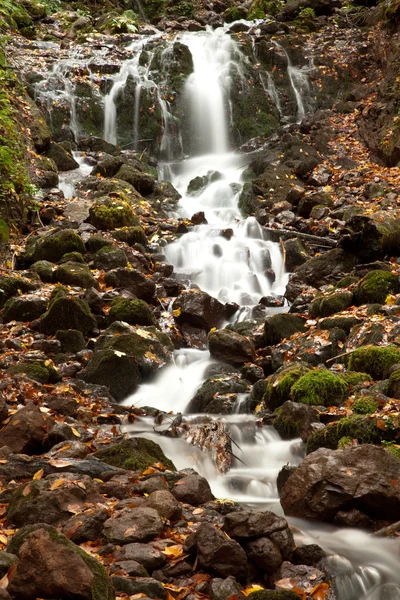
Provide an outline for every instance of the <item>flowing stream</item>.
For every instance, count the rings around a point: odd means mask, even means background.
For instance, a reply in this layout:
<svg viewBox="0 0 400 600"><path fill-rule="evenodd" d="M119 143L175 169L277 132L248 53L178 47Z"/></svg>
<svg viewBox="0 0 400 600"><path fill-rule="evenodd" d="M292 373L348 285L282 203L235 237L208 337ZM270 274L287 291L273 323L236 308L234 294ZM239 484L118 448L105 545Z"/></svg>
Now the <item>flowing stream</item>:
<svg viewBox="0 0 400 600"><path fill-rule="evenodd" d="M193 72L185 81L184 95L189 108L186 123L187 131L180 131L163 86L154 81L151 66L159 34L135 41L132 45L133 57L124 63L104 101L105 119L105 139L118 144L118 95L130 79L135 85L133 145L137 145L141 134L140 113L142 95L150 89L160 106L164 132L160 147L162 161L159 165L160 178L170 180L182 196L177 214L188 218L203 211L205 219L163 250L168 261L173 264L176 276L191 282L223 302L236 302L240 307L235 320L247 318L263 296L284 294L287 278L279 246L269 240L266 232L254 218L243 219L237 203L243 186L243 174L251 156L231 150L230 129L232 122L231 86L233 72L240 74L242 56L237 44L227 32L227 27L212 31L178 34L177 40L189 48L193 61ZM283 441L272 427L259 427L253 415L241 413L239 397L235 414L228 416L211 416L216 419L223 418L229 425L237 456L234 466L226 475L218 475L209 456L182 440L169 438L155 434L153 419L139 418L135 425L124 428L133 435L144 435L157 441L178 468L193 467L209 480L215 495L281 512L276 484L276 476L283 465L300 463L304 455L301 440ZM299 543L318 543L331 555L328 561L338 600L400 600L399 544L394 541L372 538L364 532L293 521ZM214 362L207 351L182 349L176 351L172 364L166 366L152 382L141 385L135 394L125 400L126 405L151 406L167 412L184 413L190 400L205 379ZM301 121L306 114L305 102L309 89L307 71L293 66L286 51L274 41L276 50L286 55L287 71L297 107L293 121ZM264 90L273 99L280 114L284 111L272 77L269 72L261 77ZM171 69L171 41L162 54L165 70ZM73 183L65 176L61 184L67 198L74 194ZM191 137L191 154L183 157L182 138ZM143 62L141 52L151 41L153 45ZM83 171L88 168L83 158L76 155Z"/></svg>

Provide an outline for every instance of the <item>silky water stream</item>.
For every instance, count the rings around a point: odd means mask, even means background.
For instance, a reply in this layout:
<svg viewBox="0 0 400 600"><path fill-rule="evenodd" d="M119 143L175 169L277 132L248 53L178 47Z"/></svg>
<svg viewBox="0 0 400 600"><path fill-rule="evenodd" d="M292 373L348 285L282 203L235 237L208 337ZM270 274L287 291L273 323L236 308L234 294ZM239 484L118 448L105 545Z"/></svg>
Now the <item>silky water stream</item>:
<svg viewBox="0 0 400 600"><path fill-rule="evenodd" d="M133 147L137 147L140 136L140 110L142 94L149 89L155 93L162 114L164 132L160 147L159 177L170 181L182 196L178 209L179 216L190 217L200 211L205 213L206 222L193 228L163 250L177 277L190 282L223 302L236 302L240 307L235 316L236 320L248 318L262 296L283 294L287 280L279 245L269 241L266 232L254 218L243 218L237 204L243 184L243 173L250 159L249 155L232 152L230 145L232 71L241 76L241 62L246 60L225 28L212 31L179 34L175 39L188 47L192 55L194 69L185 84L189 131L180 131L161 84L152 79L150 50L146 65L140 59L141 52L148 40L157 41L161 34L141 38L132 44L133 57L124 63L104 101L105 119L105 139L118 144L117 97L129 78L135 82ZM233 499L253 506L281 512L276 484L278 472L284 464L298 465L301 461L304 451L300 440L282 441L272 426L259 427L253 415L240 413L240 398L234 415L224 416L212 415L212 419L224 419L229 426L238 459L226 475L218 474L209 456L183 440L157 435L151 418L138 418L135 424L124 428L129 434L146 436L159 443L178 468L193 467L207 478L216 496ZM338 600L400 600L399 543L393 540L376 539L361 531L347 530L301 521L292 521L298 541L302 543L319 543L330 555L328 562ZM182 349L175 351L173 363L163 368L155 380L141 385L136 392L125 400L126 405L151 406L167 412L184 413L192 397L207 377L214 363L206 350ZM308 90L307 71L293 66L286 51L276 43L275 48L286 56L288 75L297 110L291 122L300 121L306 113L305 100ZM260 83L284 118L281 100L271 74L260 73ZM74 194L74 183L65 176L61 184L67 198ZM203 178L201 188L188 194L188 185L196 177ZM87 174L88 167L83 157L75 155L81 166L78 178ZM184 136L190 137L190 155L182 158ZM271 267L275 274L274 283L265 273ZM163 55L168 68L169 50L168 44ZM196 415L187 415L186 419L196 422Z"/></svg>

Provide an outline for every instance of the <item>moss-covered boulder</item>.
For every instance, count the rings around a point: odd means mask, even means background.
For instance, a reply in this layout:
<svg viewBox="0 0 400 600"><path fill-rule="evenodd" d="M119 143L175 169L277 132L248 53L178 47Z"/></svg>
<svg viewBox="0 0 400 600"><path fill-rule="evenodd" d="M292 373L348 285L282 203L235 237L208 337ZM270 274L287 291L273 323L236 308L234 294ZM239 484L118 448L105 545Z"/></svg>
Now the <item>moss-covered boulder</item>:
<svg viewBox="0 0 400 600"><path fill-rule="evenodd" d="M364 372L368 374L374 379L384 379L391 367L397 363L400 363L400 348L396 346L388 346L384 347L372 346L368 346L359 348L350 354L348 370Z"/></svg>
<svg viewBox="0 0 400 600"><path fill-rule="evenodd" d="M117 178L127 182L133 186L141 195L146 196L153 193L155 184L155 177L149 174L139 170L132 166L128 164L123 164L118 171L116 175Z"/></svg>
<svg viewBox="0 0 400 600"><path fill-rule="evenodd" d="M377 400L372 397L366 396L358 396L354 401L351 407L353 412L357 414L373 414L378 408L379 404Z"/></svg>
<svg viewBox="0 0 400 600"><path fill-rule="evenodd" d="M147 246L147 238L145 233L138 221L138 225L130 227L123 228L114 232L115 238L132 246L136 244L139 244L143 246Z"/></svg>
<svg viewBox="0 0 400 600"><path fill-rule="evenodd" d="M86 289L91 287L97 288L98 284L91 272L88 266L77 262L66 262L58 266L54 274L54 280L67 285L74 286Z"/></svg>
<svg viewBox="0 0 400 600"><path fill-rule="evenodd" d="M126 197L122 194L116 194L112 197L100 198L93 203L89 210L89 217L90 223L100 230L112 230L118 228L135 224L136 218L132 206Z"/></svg>
<svg viewBox="0 0 400 600"><path fill-rule="evenodd" d="M351 387L359 386L360 384L369 383L373 381L370 375L366 373L353 371L348 371L345 373L340 373L339 376Z"/></svg>
<svg viewBox="0 0 400 600"><path fill-rule="evenodd" d="M47 362L41 361L33 361L31 362L22 362L8 369L8 373L13 374L25 373L30 378L43 384L50 383L54 383L60 380L60 376L56 368Z"/></svg>
<svg viewBox="0 0 400 600"><path fill-rule="evenodd" d="M308 372L299 379L291 388L291 396L294 401L310 405L339 406L344 400L348 389L348 385L344 380L325 369L317 369Z"/></svg>
<svg viewBox="0 0 400 600"><path fill-rule="evenodd" d="M306 319L293 314L277 314L267 318L265 322L264 332L265 342L266 345L275 345L280 343L284 339L289 339L294 333L306 331Z"/></svg>
<svg viewBox="0 0 400 600"><path fill-rule="evenodd" d="M15 320L18 321L28 322L37 319L46 311L47 303L43 298L32 296L20 296L11 298L5 303L4 310L2 317L4 323Z"/></svg>
<svg viewBox="0 0 400 600"><path fill-rule="evenodd" d="M174 347L168 335L151 326L129 327L127 324L116 322L109 327L95 345L95 350L100 350L107 349L122 353L134 359L139 368L141 375L145 377L153 373L165 364L171 359Z"/></svg>
<svg viewBox="0 0 400 600"><path fill-rule="evenodd" d="M291 401L287 401L275 411L276 417L273 424L276 429L283 439L292 439L296 437L301 437L303 441L306 441L312 433L313 429L312 425L319 422L319 413L314 407Z"/></svg>
<svg viewBox="0 0 400 600"><path fill-rule="evenodd" d="M66 330L58 330L55 337L61 344L61 348L62 352L69 353L76 353L82 351L86 346L86 341L84 336L82 332L75 329L70 329Z"/></svg>
<svg viewBox="0 0 400 600"><path fill-rule="evenodd" d="M389 380L388 390L388 394L391 398L400 399L400 369L391 373Z"/></svg>
<svg viewBox="0 0 400 600"><path fill-rule="evenodd" d="M30 268L30 272L37 274L42 282L48 283L52 283L54 281L53 276L53 264L48 261L43 260L33 263Z"/></svg>
<svg viewBox="0 0 400 600"><path fill-rule="evenodd" d="M136 299L124 298L119 298L113 299L108 316L108 320L109 324L115 321L123 321L131 325L142 325L147 326L156 325L156 321L149 306L145 301Z"/></svg>
<svg viewBox="0 0 400 600"><path fill-rule="evenodd" d="M334 423L329 424L324 428L316 431L308 438L306 449L308 454L322 447L332 449L336 449L340 440L344 437L348 437L352 440L355 439L361 444L379 444L383 441L390 441L395 439L396 432L390 429L384 430L377 426L377 420L364 415L357 414L341 419Z"/></svg>
<svg viewBox="0 0 400 600"><path fill-rule="evenodd" d="M99 235L91 235L86 242L86 247L88 252L95 253L101 249L105 247L113 247L113 241L109 239L103 237Z"/></svg>
<svg viewBox="0 0 400 600"><path fill-rule="evenodd" d="M135 437L126 439L119 443L95 452L93 456L101 460L107 464L120 468L135 471L143 471L156 463L160 463L169 470L176 470L174 464L167 458L158 444L151 440Z"/></svg>
<svg viewBox="0 0 400 600"><path fill-rule="evenodd" d="M7 300L13 296L22 293L26 293L35 290L37 287L37 285L27 279L15 277L10 277L0 276L0 308L3 308Z"/></svg>
<svg viewBox="0 0 400 600"><path fill-rule="evenodd" d="M274 410L280 406L291 398L290 393L292 386L304 375L310 371L310 366L304 363L293 363L288 365L285 365L279 369L271 376L267 380L267 384L265 392L262 398L263 403L271 410Z"/></svg>
<svg viewBox="0 0 400 600"><path fill-rule="evenodd" d="M376 270L368 273L359 283L354 293L354 303L357 305L379 303L384 304L386 297L390 294L396 294L400 292L400 285L399 278L390 272L380 270Z"/></svg>
<svg viewBox="0 0 400 600"><path fill-rule="evenodd" d="M135 391L136 388L140 381L140 372L135 358L121 351L112 349L106 349L95 352L84 370L79 373L79 378L87 382L108 387L112 395L116 400L121 401Z"/></svg>
<svg viewBox="0 0 400 600"><path fill-rule="evenodd" d="M216 331L211 331L208 335L209 350L212 357L233 364L240 365L249 362L253 362L255 358L255 348L252 341L236 332L226 329Z"/></svg>
<svg viewBox="0 0 400 600"><path fill-rule="evenodd" d="M65 148L55 142L51 142L49 148L47 152L47 156L52 159L55 163L59 171L67 171L76 169L80 166L70 153L65 150Z"/></svg>
<svg viewBox="0 0 400 600"><path fill-rule="evenodd" d="M58 290L49 303L47 311L40 319L40 330L45 333L52 335L61 329L75 329L80 331L84 334L88 334L91 331L97 328L97 323L91 312L88 303L82 300L68 295L66 291L62 290Z"/></svg>
<svg viewBox="0 0 400 600"><path fill-rule="evenodd" d="M24 256L24 260L29 263L33 263L37 261L45 260L51 262L57 262L68 252L75 252L85 253L85 248L84 244L78 233L73 230L66 229L59 231L53 231L46 235L38 238L32 238L32 241L28 241Z"/></svg>
<svg viewBox="0 0 400 600"><path fill-rule="evenodd" d="M210 377L204 382L190 402L186 410L190 413L225 414L231 414L237 411L238 395L250 392L250 387L248 382L240 378L239 374L223 372Z"/></svg>
<svg viewBox="0 0 400 600"><path fill-rule="evenodd" d="M82 264L85 262L82 253L78 252L71 252L67 253L62 257L58 263L59 264L63 264L69 262L74 262Z"/></svg>
<svg viewBox="0 0 400 600"><path fill-rule="evenodd" d="M28 597L25 593L29 592L29 597L54 597L78 597L84 600L115 600L115 592L106 570L100 562L65 537L53 527L42 523L21 527L11 540L8 551L18 555L19 559L16 571L8 588L13 597L17 598ZM53 561L56 555L58 561Z"/></svg>
<svg viewBox="0 0 400 600"><path fill-rule="evenodd" d="M106 245L97 251L93 258L93 265L95 269L109 270L120 267L126 267L128 263L125 253L122 249L112 246Z"/></svg>
<svg viewBox="0 0 400 600"><path fill-rule="evenodd" d="M327 330L337 329L341 329L348 334L353 327L360 322L358 318L354 316L340 316L336 317L330 317L323 319L319 324L319 328Z"/></svg>
<svg viewBox="0 0 400 600"><path fill-rule="evenodd" d="M312 318L317 317L327 317L346 309L352 305L353 295L351 292L344 291L342 292L336 292L323 296L316 297L309 307L309 313Z"/></svg>

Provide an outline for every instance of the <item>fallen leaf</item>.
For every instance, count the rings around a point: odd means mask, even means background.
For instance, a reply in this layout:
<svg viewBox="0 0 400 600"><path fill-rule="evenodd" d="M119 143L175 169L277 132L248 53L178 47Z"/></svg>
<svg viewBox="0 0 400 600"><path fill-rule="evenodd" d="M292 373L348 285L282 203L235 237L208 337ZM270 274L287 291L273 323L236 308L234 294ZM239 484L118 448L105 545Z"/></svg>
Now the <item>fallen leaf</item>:
<svg viewBox="0 0 400 600"><path fill-rule="evenodd" d="M30 482L24 489L22 493L22 494L24 497L30 494L32 489Z"/></svg>
<svg viewBox="0 0 400 600"><path fill-rule="evenodd" d="M49 490L52 491L56 489L62 485L64 483L65 479L61 478L56 480L55 480L50 487Z"/></svg>
<svg viewBox="0 0 400 600"><path fill-rule="evenodd" d="M182 545L172 545L174 546L169 546L165 548L162 552L163 553L167 556L171 556L175 558L180 557L183 553L183 549Z"/></svg>
<svg viewBox="0 0 400 600"><path fill-rule="evenodd" d="M42 468L34 474L33 479L34 480L39 480L43 477L44 473L44 469Z"/></svg>

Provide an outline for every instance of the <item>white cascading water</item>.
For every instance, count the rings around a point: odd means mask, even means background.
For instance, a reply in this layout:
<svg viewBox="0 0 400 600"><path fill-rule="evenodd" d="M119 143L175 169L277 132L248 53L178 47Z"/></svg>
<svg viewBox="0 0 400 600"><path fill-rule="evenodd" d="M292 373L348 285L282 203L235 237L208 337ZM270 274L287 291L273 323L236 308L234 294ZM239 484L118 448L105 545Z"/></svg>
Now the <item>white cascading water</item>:
<svg viewBox="0 0 400 600"><path fill-rule="evenodd" d="M240 71L239 48L226 32L226 27L213 31L179 34L176 39L188 46L193 56L194 71L187 81L185 90L191 118L193 156L182 161L160 163L160 177L171 180L182 196L179 207L179 216L191 217L195 212L204 211L208 223L196 227L165 249L166 256L182 279L188 279L222 301L236 301L242 308L238 318L244 318L263 295L282 293L287 282L279 247L266 239L265 231L254 218L243 219L238 208L243 173L249 157L230 151L229 144L231 68ZM281 512L276 484L277 474L284 464L298 465L302 460L303 450L300 440L283 441L272 427L258 427L254 415L240 414L239 398L236 415L211 417L225 420L235 443L235 465L226 475L218 475L208 454L180 439L172 439L155 433L153 419L138 417L135 425L123 426L134 435L143 435L157 441L178 468L193 467L209 480L215 495ZM339 529L324 525L292 520L298 543L317 543L329 553L328 568L333 577L337 600L400 600L399 543L393 540L373 538L361 531ZM173 362L162 369L154 381L142 385L124 404L140 406L152 406L167 412L184 412L190 400L206 378L213 363L207 351L182 349L175 351ZM139 64L140 52L147 42L162 35L158 34L134 41L131 47L133 58L124 63L104 101L105 115L105 139L118 143L116 103L118 93L130 74L137 85L135 91L133 145L139 140L141 91L145 86L154 90L159 102L164 128L161 150L162 156L171 156L170 148L177 134L169 108L162 89L149 76L152 52L145 66ZM76 138L80 133L76 118L74 93L66 75L67 62L63 61L53 69L48 80L38 85L37 90L46 102L64 101L70 106L71 130ZM285 49L273 42L286 56L289 79L297 105L297 122L306 115L305 100L309 91L306 68L293 67ZM90 167L78 152L75 156L80 168L62 176L60 185L68 198L74 195L76 182L89 172ZM187 194L187 187L193 178L210 174L210 183L196 194ZM271 73L265 75L264 89L274 100L281 115L283 111ZM271 265L277 280L273 285L264 273ZM168 44L162 58L168 63L169 49ZM64 87L55 85L60 76ZM185 418L196 420L196 415Z"/></svg>

